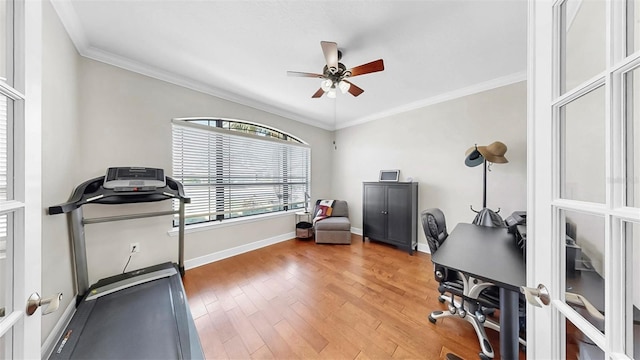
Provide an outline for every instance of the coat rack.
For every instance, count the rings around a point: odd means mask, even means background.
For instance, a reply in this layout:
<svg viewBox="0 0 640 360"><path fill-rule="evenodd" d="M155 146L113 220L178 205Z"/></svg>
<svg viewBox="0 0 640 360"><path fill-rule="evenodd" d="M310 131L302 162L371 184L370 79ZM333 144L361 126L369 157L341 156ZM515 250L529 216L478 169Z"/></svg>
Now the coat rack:
<svg viewBox="0 0 640 360"><path fill-rule="evenodd" d="M484 164L483 179L483 208L479 211L474 209L470 204L470 209L477 214L473 222L475 224L489 226L504 226L502 218L498 215L500 208L495 211L487 208L487 171L491 164L496 163L507 163L508 161L504 156L507 150L506 145L501 142L497 141L487 146L475 146L468 149L466 153L465 164L470 167L475 167L481 164Z"/></svg>

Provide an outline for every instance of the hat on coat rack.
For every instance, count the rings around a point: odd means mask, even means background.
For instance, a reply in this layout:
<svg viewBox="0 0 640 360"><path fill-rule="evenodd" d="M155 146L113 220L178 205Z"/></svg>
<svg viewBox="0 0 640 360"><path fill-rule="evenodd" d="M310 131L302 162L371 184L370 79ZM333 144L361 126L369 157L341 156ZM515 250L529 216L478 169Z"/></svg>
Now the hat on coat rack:
<svg viewBox="0 0 640 360"><path fill-rule="evenodd" d="M480 165L486 160L492 163L508 163L508 161L505 156L504 156L507 150L507 146L503 143L499 141L496 141L487 146L475 146L470 148L466 151L465 164L470 167L474 167Z"/></svg>

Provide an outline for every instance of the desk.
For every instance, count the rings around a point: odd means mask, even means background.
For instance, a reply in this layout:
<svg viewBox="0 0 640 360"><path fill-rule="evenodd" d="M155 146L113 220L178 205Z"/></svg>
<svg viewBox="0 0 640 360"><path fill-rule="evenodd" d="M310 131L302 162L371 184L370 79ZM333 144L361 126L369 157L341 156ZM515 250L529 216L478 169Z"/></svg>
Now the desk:
<svg viewBox="0 0 640 360"><path fill-rule="evenodd" d="M513 235L508 233L506 228L487 227L470 224L460 223L454 229L435 254L432 254L432 261L436 264L461 272L468 276L478 278L494 284L500 287L500 351L502 359L517 359L519 334L518 311L519 287L526 285L526 270L525 261L520 250L516 247Z"/></svg>

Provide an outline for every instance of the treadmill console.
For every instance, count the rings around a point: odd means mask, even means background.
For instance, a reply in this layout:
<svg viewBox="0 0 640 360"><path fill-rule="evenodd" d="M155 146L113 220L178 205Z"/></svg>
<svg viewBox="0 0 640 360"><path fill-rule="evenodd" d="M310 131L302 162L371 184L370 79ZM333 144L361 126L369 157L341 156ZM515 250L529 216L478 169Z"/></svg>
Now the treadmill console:
<svg viewBox="0 0 640 360"><path fill-rule="evenodd" d="M145 191L154 191L159 188L166 187L166 180L163 169L140 167L113 167L108 169L104 180L103 187L115 191L129 192L136 191L144 192Z"/></svg>

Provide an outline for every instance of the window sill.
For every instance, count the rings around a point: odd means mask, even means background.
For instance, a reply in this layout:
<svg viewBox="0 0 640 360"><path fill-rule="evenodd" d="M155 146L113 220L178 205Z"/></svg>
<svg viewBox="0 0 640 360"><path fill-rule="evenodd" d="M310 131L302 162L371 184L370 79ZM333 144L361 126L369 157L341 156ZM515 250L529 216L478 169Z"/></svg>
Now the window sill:
<svg viewBox="0 0 640 360"><path fill-rule="evenodd" d="M206 231L231 226L245 225L249 223L262 221L270 219L290 216L293 217L300 209L285 211L274 213L255 215L250 217L242 218L229 219L222 221L216 221L197 224L189 225L185 225L185 233L192 233ZM177 236L179 232L177 226L167 231L168 236Z"/></svg>

